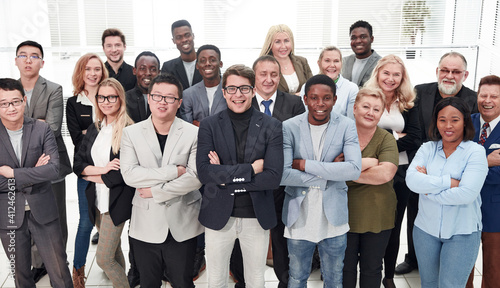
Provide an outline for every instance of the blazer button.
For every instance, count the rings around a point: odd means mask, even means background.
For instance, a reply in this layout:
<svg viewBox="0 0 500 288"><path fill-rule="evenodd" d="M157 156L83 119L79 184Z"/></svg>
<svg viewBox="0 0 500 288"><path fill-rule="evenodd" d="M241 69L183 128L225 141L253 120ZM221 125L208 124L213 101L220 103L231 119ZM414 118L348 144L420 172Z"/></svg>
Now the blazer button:
<svg viewBox="0 0 500 288"><path fill-rule="evenodd" d="M306 191L302 191L302 195L306 195Z"/></svg>

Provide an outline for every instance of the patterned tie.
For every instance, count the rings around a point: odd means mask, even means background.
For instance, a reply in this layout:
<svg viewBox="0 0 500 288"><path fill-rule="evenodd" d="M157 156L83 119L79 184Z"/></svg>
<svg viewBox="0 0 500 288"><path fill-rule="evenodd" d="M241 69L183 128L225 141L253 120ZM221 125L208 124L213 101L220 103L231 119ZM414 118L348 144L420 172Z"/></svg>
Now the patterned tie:
<svg viewBox="0 0 500 288"><path fill-rule="evenodd" d="M265 107L265 109L264 113L270 116L272 116L271 113L270 108L269 110L270 104L271 104L273 100L265 100L261 102Z"/></svg>
<svg viewBox="0 0 500 288"><path fill-rule="evenodd" d="M487 122L485 122L482 127L480 138L478 142L479 144L484 145L485 142L487 137L487 130L489 127L489 123Z"/></svg>

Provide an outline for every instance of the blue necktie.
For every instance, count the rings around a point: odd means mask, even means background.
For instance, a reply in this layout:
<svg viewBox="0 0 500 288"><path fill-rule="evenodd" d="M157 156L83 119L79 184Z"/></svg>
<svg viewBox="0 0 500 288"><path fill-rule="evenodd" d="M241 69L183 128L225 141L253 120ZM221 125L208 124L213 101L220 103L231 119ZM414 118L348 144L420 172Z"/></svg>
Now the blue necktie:
<svg viewBox="0 0 500 288"><path fill-rule="evenodd" d="M261 102L265 107L265 109L264 113L270 116L272 116L269 107L273 100L265 100Z"/></svg>

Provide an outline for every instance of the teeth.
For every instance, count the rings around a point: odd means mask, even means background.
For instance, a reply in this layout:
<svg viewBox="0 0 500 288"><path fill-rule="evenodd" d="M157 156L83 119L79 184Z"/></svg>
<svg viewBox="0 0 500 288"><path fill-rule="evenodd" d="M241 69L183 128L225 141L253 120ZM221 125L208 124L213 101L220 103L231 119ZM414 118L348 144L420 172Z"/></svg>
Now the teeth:
<svg viewBox="0 0 500 288"><path fill-rule="evenodd" d="M146 83L150 83L151 80L149 79L143 79L143 82Z"/></svg>
<svg viewBox="0 0 500 288"><path fill-rule="evenodd" d="M239 101L232 101L236 104L240 104L244 102L243 100Z"/></svg>
<svg viewBox="0 0 500 288"><path fill-rule="evenodd" d="M484 109L493 109L493 106L483 106Z"/></svg>
<svg viewBox="0 0 500 288"><path fill-rule="evenodd" d="M181 46L184 48L188 48L190 46L187 44Z"/></svg>

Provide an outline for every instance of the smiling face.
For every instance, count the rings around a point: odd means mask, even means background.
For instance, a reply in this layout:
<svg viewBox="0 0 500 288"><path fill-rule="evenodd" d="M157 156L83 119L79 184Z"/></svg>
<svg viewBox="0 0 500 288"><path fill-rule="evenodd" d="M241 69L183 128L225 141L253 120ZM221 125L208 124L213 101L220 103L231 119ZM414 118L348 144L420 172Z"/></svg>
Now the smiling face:
<svg viewBox="0 0 500 288"><path fill-rule="evenodd" d="M269 99L276 91L278 87L280 78L279 71L279 64L269 61L259 61L255 67L255 80L256 92L265 99Z"/></svg>
<svg viewBox="0 0 500 288"><path fill-rule="evenodd" d="M382 99L372 96L364 96L358 100L354 106L354 115L357 127L361 127L370 129L376 127L384 111L384 107Z"/></svg>
<svg viewBox="0 0 500 288"><path fill-rule="evenodd" d="M98 59L94 58L90 58L85 67L84 81L85 85L86 88L95 87L99 84L102 78L103 74L101 63Z"/></svg>
<svg viewBox="0 0 500 288"><path fill-rule="evenodd" d="M378 85L386 95L392 95L395 91L401 84L403 76L403 68L400 64L396 63L388 63L380 68L377 76L378 80Z"/></svg>
<svg viewBox="0 0 500 288"><path fill-rule="evenodd" d="M192 32L191 28L187 26L183 26L175 28L174 27L172 41L176 46L179 51L184 54L189 54L194 51L194 35Z"/></svg>
<svg viewBox="0 0 500 288"><path fill-rule="evenodd" d="M333 94L332 89L328 86L324 84L315 84L310 87L308 93L304 97L304 101L308 108L308 120L310 124L315 125L320 125L324 124L328 122L330 118L330 114L336 101L337 97Z"/></svg>
<svg viewBox="0 0 500 288"><path fill-rule="evenodd" d="M26 55L27 57L26 59L22 59L16 58L15 61L16 65L20 71L21 77L34 77L38 75L41 68L43 68L44 62L41 58L43 56L39 48L32 46L23 46L19 48L16 56L22 55ZM37 56L41 59L33 60L30 57L30 56Z"/></svg>
<svg viewBox="0 0 500 288"><path fill-rule="evenodd" d="M271 50L274 57L278 59L283 59L289 57L289 56L292 51L292 45L291 40L288 34L284 32L278 32L274 37L272 44Z"/></svg>
<svg viewBox="0 0 500 288"><path fill-rule="evenodd" d="M215 50L209 49L205 49L200 52L197 58L196 65L203 79L207 81L220 80L220 69L223 64L221 60L220 62L219 56Z"/></svg>
<svg viewBox="0 0 500 288"><path fill-rule="evenodd" d="M143 94L147 94L148 87L152 79L158 75L159 69L159 64L154 56L141 56L138 60L136 66L138 66L133 68L133 72L137 79L137 83L139 87Z"/></svg>
<svg viewBox="0 0 500 288"><path fill-rule="evenodd" d="M442 138L443 144L458 144L463 140L464 136L464 126L465 126L463 114L457 109L450 105L439 111L437 118L437 127L440 134Z"/></svg>
<svg viewBox="0 0 500 288"><path fill-rule="evenodd" d="M371 45L373 42L373 36L370 36L368 29L363 27L359 27L354 29L353 29L350 35L350 43L352 51L356 54L356 58L363 59L371 55Z"/></svg>
<svg viewBox="0 0 500 288"><path fill-rule="evenodd" d="M486 122L490 122L500 116L500 85L493 85L485 84L481 85L478 93L478 110L482 117Z"/></svg>
<svg viewBox="0 0 500 288"><path fill-rule="evenodd" d="M109 36L104 39L103 49L108 61L115 63L119 63L123 61L123 57L126 47L126 45L124 44L119 36Z"/></svg>
<svg viewBox="0 0 500 288"><path fill-rule="evenodd" d="M155 101L151 98L151 94L166 96L177 98L179 97L178 89L176 85L168 83L155 83L152 88L150 94L148 98L148 102L152 116L156 120L164 122L167 121L173 121L178 109L182 103L182 99L176 100L172 104L166 103L163 99L160 101Z"/></svg>
<svg viewBox="0 0 500 288"><path fill-rule="evenodd" d="M320 73L326 75L332 79L332 80L336 80L338 77L342 68L342 60L338 51L334 50L330 51L324 51L323 56L321 60L318 60L318 64L320 71Z"/></svg>
<svg viewBox="0 0 500 288"><path fill-rule="evenodd" d="M232 111L236 113L242 113L246 111L251 107L252 103L252 99L255 94L255 88L250 90L250 92L245 94L241 92L238 88L234 94L229 94L225 89L223 94L227 104L228 108ZM239 87L244 85L251 86L250 80L244 77L236 75L228 75L226 82L226 87L233 86Z"/></svg>
<svg viewBox="0 0 500 288"><path fill-rule="evenodd" d="M6 126L11 127L16 124L22 124L24 120L24 112L26 104L26 97L23 97L21 93L17 90L7 91L9 90L4 90L0 89L0 103L7 103L17 101L23 101L20 106L9 105L9 107L5 108L0 108L0 118L5 127Z"/></svg>
<svg viewBox="0 0 500 288"><path fill-rule="evenodd" d="M112 96L116 96L116 102L112 103L109 102L109 98L104 100L105 101L101 103L97 101L99 103L97 103L99 108L102 112L108 119L108 124L112 122L114 118L118 115L121 106L121 102L120 100L117 92L113 87L109 86L101 86L98 91L97 94L99 96L105 96L103 97Z"/></svg>
<svg viewBox="0 0 500 288"><path fill-rule="evenodd" d="M467 79L468 73L466 69L462 59L458 56L451 55L444 58L436 69L436 73L438 81L438 88L441 93L447 96L454 96L459 92L462 87L463 82Z"/></svg>

